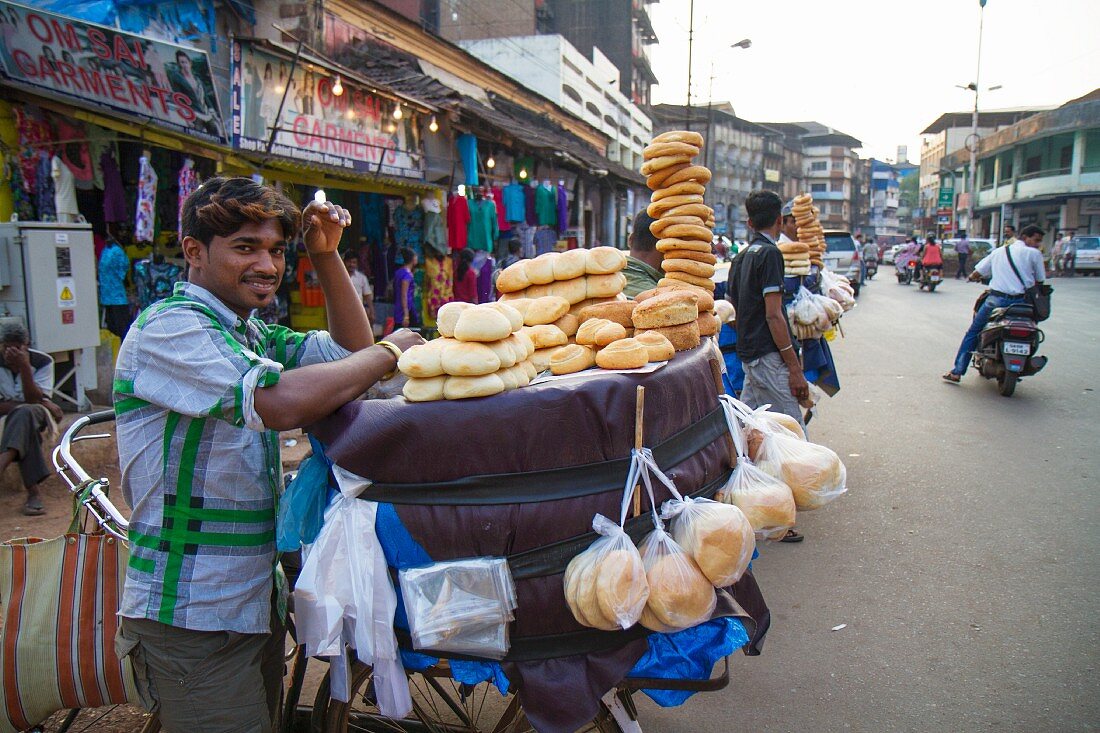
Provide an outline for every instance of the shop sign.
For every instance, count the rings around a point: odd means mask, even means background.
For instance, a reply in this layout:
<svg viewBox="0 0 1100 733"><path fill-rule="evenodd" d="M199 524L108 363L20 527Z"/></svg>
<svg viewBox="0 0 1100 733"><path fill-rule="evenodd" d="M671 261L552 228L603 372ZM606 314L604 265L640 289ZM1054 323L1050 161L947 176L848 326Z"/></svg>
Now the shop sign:
<svg viewBox="0 0 1100 733"><path fill-rule="evenodd" d="M212 81L208 55L204 52L0 0L4 23L0 25L0 67L8 78L14 81L146 119L165 127L216 142L226 142L225 131Z"/></svg>
<svg viewBox="0 0 1100 733"><path fill-rule="evenodd" d="M776 183L780 182L780 171L776 169L764 169L764 175L765 181L768 182Z"/></svg>
<svg viewBox="0 0 1100 733"><path fill-rule="evenodd" d="M1079 210L1079 214L1084 215L1100 215L1100 197L1090 197L1081 199Z"/></svg>
<svg viewBox="0 0 1100 733"><path fill-rule="evenodd" d="M341 95L334 94L337 73L302 60L296 63L249 43L237 41L232 46L232 77L231 92L233 146L246 152L267 152L272 130L276 130L270 149L271 155L359 172L419 179L423 179L423 158L419 151L419 116L405 108L400 119L393 118L394 103L346 79L340 79Z"/></svg>

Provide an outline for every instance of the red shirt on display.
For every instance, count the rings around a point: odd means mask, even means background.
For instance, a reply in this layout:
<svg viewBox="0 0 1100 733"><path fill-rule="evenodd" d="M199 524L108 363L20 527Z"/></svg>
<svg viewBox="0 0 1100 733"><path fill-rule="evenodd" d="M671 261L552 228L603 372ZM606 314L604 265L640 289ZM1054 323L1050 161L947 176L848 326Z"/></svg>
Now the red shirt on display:
<svg viewBox="0 0 1100 733"><path fill-rule="evenodd" d="M465 249L467 245L467 232L471 217L467 200L465 197L454 195L448 200L447 215L448 245L454 251Z"/></svg>

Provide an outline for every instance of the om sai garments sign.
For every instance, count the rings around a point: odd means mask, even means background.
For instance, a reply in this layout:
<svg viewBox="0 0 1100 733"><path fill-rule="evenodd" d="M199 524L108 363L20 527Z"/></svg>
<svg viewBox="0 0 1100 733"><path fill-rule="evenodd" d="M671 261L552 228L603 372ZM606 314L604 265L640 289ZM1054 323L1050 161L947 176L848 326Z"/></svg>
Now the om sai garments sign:
<svg viewBox="0 0 1100 733"><path fill-rule="evenodd" d="M399 119L394 118L395 103L345 79L339 80L342 93L336 94L337 73L301 58L296 62L250 43L237 41L232 46L232 134L234 146L244 151L265 153L274 130L270 153L284 158L357 172L418 179L424 176L417 116L406 108Z"/></svg>
<svg viewBox="0 0 1100 733"><path fill-rule="evenodd" d="M111 109L207 140L225 143L226 137L212 81L208 56L204 52L0 0L0 64L5 76L14 82Z"/></svg>

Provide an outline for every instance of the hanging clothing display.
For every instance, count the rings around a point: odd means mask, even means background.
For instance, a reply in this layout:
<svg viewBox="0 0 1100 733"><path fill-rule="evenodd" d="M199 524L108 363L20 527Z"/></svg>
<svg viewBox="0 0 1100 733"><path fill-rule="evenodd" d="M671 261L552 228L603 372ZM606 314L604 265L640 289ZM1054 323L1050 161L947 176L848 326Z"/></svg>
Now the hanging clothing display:
<svg viewBox="0 0 1100 733"><path fill-rule="evenodd" d="M469 202L470 220L467 242L469 248L480 251L491 252L499 234L497 214L495 202L490 198L486 197Z"/></svg>
<svg viewBox="0 0 1100 733"><path fill-rule="evenodd" d="M513 183L504 187L502 192L504 217L507 222L521 222L525 221L526 214L524 192L524 187L517 183Z"/></svg>
<svg viewBox="0 0 1100 733"><path fill-rule="evenodd" d="M13 199L13 210L18 219L24 221L33 221L35 217L33 202L28 194L22 174L22 169L18 158L13 155L9 155L4 157L3 180L9 181Z"/></svg>
<svg viewBox="0 0 1100 733"><path fill-rule="evenodd" d="M178 182L178 205L177 232L180 240L182 241L182 223L184 204L188 196L199 187L200 181L198 173L194 168L194 161L190 158L185 158L183 165L179 173Z"/></svg>
<svg viewBox="0 0 1100 733"><path fill-rule="evenodd" d="M428 254L425 261L425 315L434 322L440 307L444 304L454 299L453 288L453 266L450 258Z"/></svg>
<svg viewBox="0 0 1100 733"><path fill-rule="evenodd" d="M441 204L437 198L425 198L422 204L424 211L424 225L423 239L426 256L433 253L438 256L445 256L449 254L448 237L441 212Z"/></svg>
<svg viewBox="0 0 1100 733"><path fill-rule="evenodd" d="M392 215L392 223L394 230L394 237L396 245L400 248L406 247L412 249L419 259L423 260L423 243L424 221L423 211L417 205L410 208L404 204L395 208Z"/></svg>
<svg viewBox="0 0 1100 733"><path fill-rule="evenodd" d="M108 223L115 223L127 221L128 217L126 208L124 186L118 164L110 150L105 150L100 156L100 166L103 178L104 221Z"/></svg>
<svg viewBox="0 0 1100 733"><path fill-rule="evenodd" d="M494 259L490 256L486 256L485 260L482 264L479 272L477 281L478 285L478 303L484 303L492 302L494 300L492 275L495 267Z"/></svg>
<svg viewBox="0 0 1100 733"><path fill-rule="evenodd" d="M20 147L20 165L26 191L38 196L39 171L41 167L41 157L44 153L48 159L48 145L55 137L49 125L34 114L28 113L25 107L16 104L13 108L16 116ZM45 175L50 176L48 167ZM39 219L45 219L40 212Z"/></svg>
<svg viewBox="0 0 1100 733"><path fill-rule="evenodd" d="M527 224L533 226L537 226L539 222L538 219L536 203L536 190L537 184L533 184L529 186L524 186L525 208L525 219Z"/></svg>
<svg viewBox="0 0 1100 733"><path fill-rule="evenodd" d="M514 230L521 245L521 256L526 259L534 258L536 255L535 241L536 227L531 226L524 223L516 226Z"/></svg>
<svg viewBox="0 0 1100 733"><path fill-rule="evenodd" d="M139 174L136 213L133 236L135 242L154 242L156 192L158 177L152 166L148 157L142 156L139 160Z"/></svg>
<svg viewBox="0 0 1100 733"><path fill-rule="evenodd" d="M456 252L466 248L471 217L468 199L462 196L454 195L448 199L447 218L448 243L451 250Z"/></svg>
<svg viewBox="0 0 1100 733"><path fill-rule="evenodd" d="M468 186L479 186L477 151L477 137L468 133L457 136L456 143L464 175L464 183Z"/></svg>
<svg viewBox="0 0 1100 733"><path fill-rule="evenodd" d="M182 269L178 266L166 261L155 262L146 258L135 263L133 269L133 278L136 288L138 307L143 309L156 302L172 295L175 283L181 279Z"/></svg>
<svg viewBox="0 0 1100 733"><path fill-rule="evenodd" d="M553 187L545 183L536 187L536 212L539 226L547 226L556 227L558 224L557 207L557 198Z"/></svg>
<svg viewBox="0 0 1100 733"><path fill-rule="evenodd" d="M490 187L490 192L496 207L498 223L498 228L499 232L507 232L512 227L505 216L503 194L503 190L498 186Z"/></svg>
<svg viewBox="0 0 1100 733"><path fill-rule="evenodd" d="M379 247L384 244L384 216L385 204L383 194L373 193L359 193L360 215L360 224L362 235L366 238L369 245Z"/></svg>
<svg viewBox="0 0 1100 733"><path fill-rule="evenodd" d="M54 181L52 174L52 166L50 154L44 150L40 150L38 157L38 163L36 172L35 197L36 208L38 212L38 221L56 221Z"/></svg>
<svg viewBox="0 0 1100 733"><path fill-rule="evenodd" d="M569 225L568 206L568 193L564 185L559 184L556 188L558 229L561 230L567 229Z"/></svg>
<svg viewBox="0 0 1100 733"><path fill-rule="evenodd" d="M541 255L549 252L554 251L558 238L557 232L553 228L540 226L535 233L534 238L534 243L536 255Z"/></svg>

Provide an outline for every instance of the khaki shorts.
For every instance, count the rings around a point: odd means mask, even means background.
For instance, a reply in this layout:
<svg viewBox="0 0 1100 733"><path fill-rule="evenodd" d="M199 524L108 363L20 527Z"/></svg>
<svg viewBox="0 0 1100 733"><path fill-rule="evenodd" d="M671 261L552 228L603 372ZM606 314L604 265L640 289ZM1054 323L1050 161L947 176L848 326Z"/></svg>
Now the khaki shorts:
<svg viewBox="0 0 1100 733"><path fill-rule="evenodd" d="M285 628L277 618L273 619L274 634L243 634L226 631L197 631L166 625L152 620L121 617L115 643L118 657L130 656L142 705L149 711L158 713L164 730L170 733L271 733L277 721L281 700L284 660Z"/></svg>

